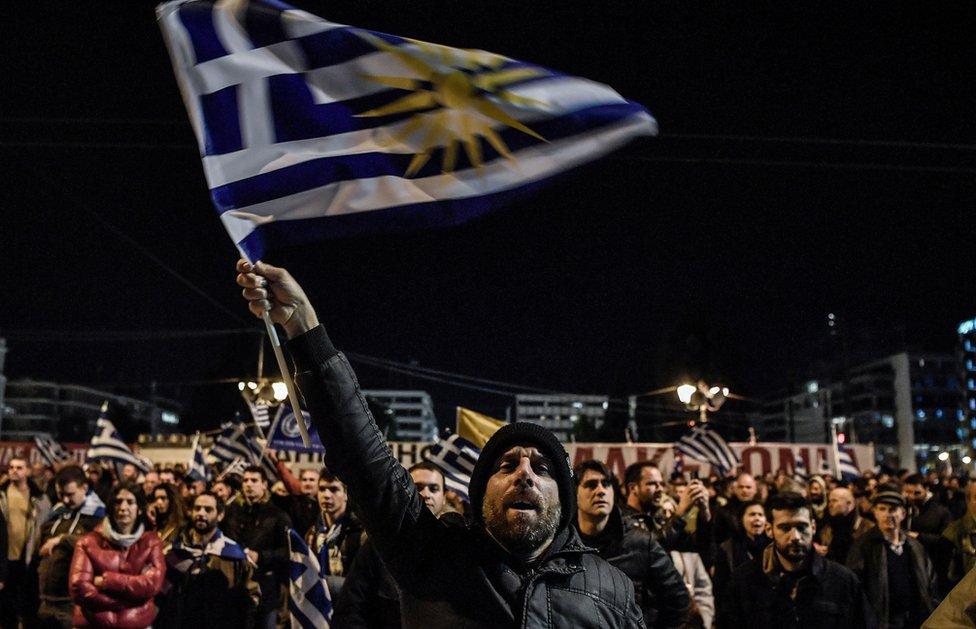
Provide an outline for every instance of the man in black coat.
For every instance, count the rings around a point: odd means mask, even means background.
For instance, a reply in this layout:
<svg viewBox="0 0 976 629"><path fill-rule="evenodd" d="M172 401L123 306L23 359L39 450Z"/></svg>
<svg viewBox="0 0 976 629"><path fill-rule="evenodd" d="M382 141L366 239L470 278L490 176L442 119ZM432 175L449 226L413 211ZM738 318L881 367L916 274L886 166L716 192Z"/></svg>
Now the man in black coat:
<svg viewBox="0 0 976 629"><path fill-rule="evenodd" d="M227 535L245 549L248 560L257 567L254 572L254 579L260 587L261 595L255 618L256 628L274 627L278 610L283 601L282 590L288 579L289 554L287 529L291 527L291 522L287 514L271 502L268 487L268 479L262 467L255 465L244 469L242 480L243 503L228 504L223 529Z"/></svg>
<svg viewBox="0 0 976 629"><path fill-rule="evenodd" d="M633 581L638 604L642 607L645 623L650 627L681 627L688 616L690 605L689 593L666 551L654 538L646 522L646 516L635 514L623 516L616 505L615 484L611 473L603 462L588 459L578 464L573 471L577 486L577 517L575 523L584 544L597 549L601 557L624 572Z"/></svg>
<svg viewBox="0 0 976 629"><path fill-rule="evenodd" d="M937 583L939 593L946 593L950 590L948 578L949 565L951 560L952 549L942 535L953 519L949 509L933 495L932 487L922 474L915 473L909 476L904 480L903 489L907 510L907 516L903 527L921 543L932 562L936 573Z"/></svg>
<svg viewBox="0 0 976 629"><path fill-rule="evenodd" d="M766 501L767 532L774 539L758 560L743 565L735 570L723 601L718 604L717 627L732 629L747 627L754 629L770 628L783 629L791 627L843 629L873 626L873 618L867 606L861 586L853 573L839 564L825 559L814 550L813 543L815 524L809 502L800 494L786 492L771 497Z"/></svg>
<svg viewBox="0 0 976 629"><path fill-rule="evenodd" d="M471 525L436 518L424 504L408 473L396 460L373 419L350 364L332 344L300 286L284 269L240 260L237 279L253 315L269 314L286 332L304 402L323 441L326 465L346 483L373 543L399 586L404 627L446 628L485 627L645 627L629 578L582 544L571 523L575 515L575 490L567 454L553 434L535 423L513 423L500 428L485 445L471 475L469 487L473 519Z"/></svg>
<svg viewBox="0 0 976 629"><path fill-rule="evenodd" d="M874 497L872 510L875 516L876 526L854 542L847 560L847 566L861 579L868 599L881 625L891 629L918 627L933 611L937 603L935 596L935 576L931 562L920 542L905 533L901 527L906 511L903 496L898 487L893 485L879 485Z"/></svg>

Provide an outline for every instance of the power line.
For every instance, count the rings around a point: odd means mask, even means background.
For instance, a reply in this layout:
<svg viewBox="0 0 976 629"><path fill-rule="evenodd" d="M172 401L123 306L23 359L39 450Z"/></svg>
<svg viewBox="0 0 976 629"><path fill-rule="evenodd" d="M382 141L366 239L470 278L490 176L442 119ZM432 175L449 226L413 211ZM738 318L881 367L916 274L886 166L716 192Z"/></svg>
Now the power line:
<svg viewBox="0 0 976 629"><path fill-rule="evenodd" d="M861 170L907 172L918 172L956 174L976 174L976 168L949 167L935 166L916 166L876 163L862 162L817 162L793 160L774 160L739 158L681 157L655 156L624 156L615 158L624 161L634 161L697 164L711 164L753 166L790 167L835 170Z"/></svg>
<svg viewBox="0 0 976 629"><path fill-rule="evenodd" d="M662 139L693 139L745 142L757 142L804 145L831 145L900 148L910 148L976 151L976 144L964 144L891 140L872 140L793 136L768 136L674 133L662 133L658 137Z"/></svg>

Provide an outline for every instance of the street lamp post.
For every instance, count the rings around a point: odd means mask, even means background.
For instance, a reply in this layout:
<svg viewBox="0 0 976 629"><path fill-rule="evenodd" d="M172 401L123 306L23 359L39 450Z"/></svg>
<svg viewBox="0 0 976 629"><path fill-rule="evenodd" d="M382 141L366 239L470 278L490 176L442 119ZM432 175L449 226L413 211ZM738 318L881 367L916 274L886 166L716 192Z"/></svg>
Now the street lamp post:
<svg viewBox="0 0 976 629"><path fill-rule="evenodd" d="M690 410L699 412L699 421L706 424L708 420L707 414L709 411L714 412L718 410L730 396L730 392L727 387L709 386L700 379L696 385L686 383L676 387L676 392L680 401Z"/></svg>

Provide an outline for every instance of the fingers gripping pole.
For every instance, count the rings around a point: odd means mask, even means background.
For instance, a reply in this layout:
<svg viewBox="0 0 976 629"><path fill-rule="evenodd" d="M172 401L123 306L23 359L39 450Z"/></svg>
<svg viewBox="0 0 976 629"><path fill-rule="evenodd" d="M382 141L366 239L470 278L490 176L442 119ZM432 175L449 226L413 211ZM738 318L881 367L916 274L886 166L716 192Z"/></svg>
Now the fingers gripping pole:
<svg viewBox="0 0 976 629"><path fill-rule="evenodd" d="M312 443L302 413L294 383L290 373L281 347L279 338L269 314L266 310L263 314L263 319L283 381L286 386L289 400L295 415L296 421L304 446L311 447Z"/></svg>

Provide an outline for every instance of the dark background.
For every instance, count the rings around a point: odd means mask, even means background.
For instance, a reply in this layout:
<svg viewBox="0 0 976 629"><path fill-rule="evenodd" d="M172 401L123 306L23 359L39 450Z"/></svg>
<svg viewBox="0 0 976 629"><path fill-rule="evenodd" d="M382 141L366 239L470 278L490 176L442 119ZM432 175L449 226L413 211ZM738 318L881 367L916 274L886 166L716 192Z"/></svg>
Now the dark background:
<svg viewBox="0 0 976 629"><path fill-rule="evenodd" d="M270 262L287 265L307 288L338 346L355 352L487 378L563 391L622 395L675 384L699 375L750 397L782 394L838 355L838 339L828 336L826 313L836 312L853 357L878 357L903 348L952 351L957 323L976 314L976 103L972 35L976 30L976 5L844 3L588 3L581 7L545 2L358 2L295 2L329 20L457 46L482 48L607 83L650 109L660 123L661 138L642 140L518 205L458 229L334 241L269 255ZM150 2L59 3L24 5L4 17L2 52L0 259L3 263L0 335L8 337L7 375L97 385L139 397L155 391L185 403L186 428L217 425L239 402L235 386L201 383L254 374L259 336L105 338L108 332L255 328L233 282L234 248L212 210L194 142ZM363 386L425 388L434 395L442 421L458 403L500 415L511 399L440 385L388 370L360 366ZM188 281L178 281L152 257Z"/></svg>

